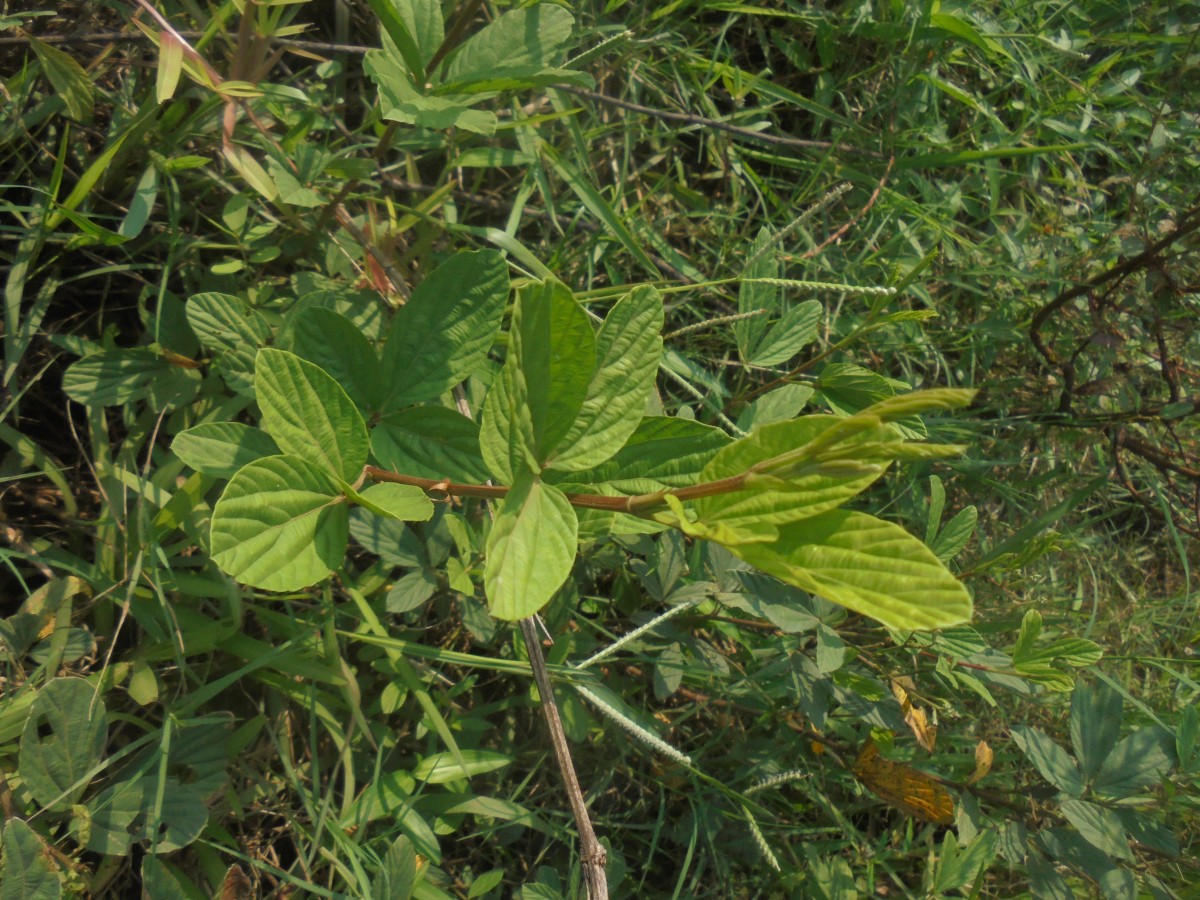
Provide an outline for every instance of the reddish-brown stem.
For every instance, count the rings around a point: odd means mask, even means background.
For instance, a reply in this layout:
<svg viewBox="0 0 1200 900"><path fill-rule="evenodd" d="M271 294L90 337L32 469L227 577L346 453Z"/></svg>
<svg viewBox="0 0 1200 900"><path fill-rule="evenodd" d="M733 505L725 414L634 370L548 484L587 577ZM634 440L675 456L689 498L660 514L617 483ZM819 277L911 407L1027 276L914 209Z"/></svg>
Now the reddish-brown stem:
<svg viewBox="0 0 1200 900"><path fill-rule="evenodd" d="M613 497L590 494L566 493L566 497L573 506L649 517L654 511L666 506L665 496L673 496L681 502L742 490L745 486L745 475L739 475L687 487L627 497ZM375 481L403 484L419 487L435 499L443 500L452 497L472 497L488 499L502 499L509 491L509 487L480 484L468 484L401 474L367 465L363 473Z"/></svg>

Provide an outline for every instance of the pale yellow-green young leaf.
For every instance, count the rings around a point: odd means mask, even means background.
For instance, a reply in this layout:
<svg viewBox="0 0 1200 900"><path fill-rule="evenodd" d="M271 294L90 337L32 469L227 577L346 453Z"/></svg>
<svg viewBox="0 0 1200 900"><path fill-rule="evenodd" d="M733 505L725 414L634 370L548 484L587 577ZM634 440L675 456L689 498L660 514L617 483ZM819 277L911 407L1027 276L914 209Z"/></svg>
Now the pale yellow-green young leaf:
<svg viewBox="0 0 1200 900"><path fill-rule="evenodd" d="M924 544L898 526L863 513L836 510L779 527L775 542L729 545L729 550L763 571L898 630L943 628L968 621L972 611L972 599L964 586Z"/></svg>
<svg viewBox="0 0 1200 900"><path fill-rule="evenodd" d="M278 189L263 167L246 148L231 144L225 146L222 151L225 158L232 168L244 179L247 184L269 201L275 200L278 194Z"/></svg>
<svg viewBox="0 0 1200 900"><path fill-rule="evenodd" d="M484 583L492 615L500 619L517 620L532 615L548 603L570 574L577 548L577 518L569 501L558 489L543 482L530 473L521 473L500 506L488 537Z"/></svg>
<svg viewBox="0 0 1200 900"><path fill-rule="evenodd" d="M156 75L156 95L158 102L162 103L170 99L174 96L183 67L184 49L179 40L170 32L164 31L160 37L160 46L159 65Z"/></svg>

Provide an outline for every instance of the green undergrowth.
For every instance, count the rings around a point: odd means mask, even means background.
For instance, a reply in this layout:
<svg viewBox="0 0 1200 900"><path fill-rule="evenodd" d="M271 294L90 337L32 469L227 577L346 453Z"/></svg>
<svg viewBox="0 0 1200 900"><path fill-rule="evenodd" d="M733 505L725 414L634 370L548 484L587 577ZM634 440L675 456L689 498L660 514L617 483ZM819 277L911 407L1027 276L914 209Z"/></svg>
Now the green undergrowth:
<svg viewBox="0 0 1200 900"><path fill-rule="evenodd" d="M1200 439L1198 9L1184 4L803 5L794 3L506 4L374 0L327 9L323 4L68 4L0 15L0 253L4 263L0 681L0 897L550 897L582 895L576 836L515 619L539 609L560 710L616 897L1189 897L1198 879L1197 844ZM836 541L871 532L892 549L835 573ZM758 467L738 494L665 496ZM643 507L577 509L564 499L583 492ZM313 526L282 539L262 523L275 514ZM364 464L417 480L371 485Z"/></svg>

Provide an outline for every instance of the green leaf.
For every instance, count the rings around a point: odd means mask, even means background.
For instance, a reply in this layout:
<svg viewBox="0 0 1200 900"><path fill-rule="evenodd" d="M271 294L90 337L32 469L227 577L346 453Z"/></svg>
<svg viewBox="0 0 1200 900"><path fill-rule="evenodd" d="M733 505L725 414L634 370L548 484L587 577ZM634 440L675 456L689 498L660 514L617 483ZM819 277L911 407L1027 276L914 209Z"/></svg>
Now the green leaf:
<svg viewBox="0 0 1200 900"><path fill-rule="evenodd" d="M388 592L385 603L386 611L393 614L400 614L417 609L423 605L432 597L438 586L437 577L425 567L405 575L396 582Z"/></svg>
<svg viewBox="0 0 1200 900"><path fill-rule="evenodd" d="M0 900L58 900L62 895L62 888L59 876L51 861L53 857L40 836L21 819L13 817L3 823L2 841L3 855L3 878L0 882Z"/></svg>
<svg viewBox="0 0 1200 900"><path fill-rule="evenodd" d="M575 18L566 10L550 4L539 4L528 8L512 10L479 31L466 41L455 51L446 68L444 82L465 81L502 74L508 69L526 66L543 66L552 61L570 37Z"/></svg>
<svg viewBox="0 0 1200 900"><path fill-rule="evenodd" d="M870 406L895 394L895 390L885 378L860 366L846 363L834 363L825 367L817 378L816 385L821 396L834 412L850 415L863 410Z"/></svg>
<svg viewBox="0 0 1200 900"><path fill-rule="evenodd" d="M514 758L504 754L481 750L462 750L460 755L447 752L434 754L421 760L411 774L415 779L431 784L444 784L499 770L512 763Z"/></svg>
<svg viewBox="0 0 1200 900"><path fill-rule="evenodd" d="M753 261L741 272L743 280L739 288L738 312L742 314L752 313L758 310L766 310L767 313L739 320L734 323L733 330L739 354L744 363L751 361L768 326L769 314L777 308L779 289L776 285L754 280L779 277L779 267L774 251L766 248L773 242L773 233L765 226L760 229L748 252L748 258Z"/></svg>
<svg viewBox="0 0 1200 900"><path fill-rule="evenodd" d="M272 438L259 428L232 422L223 422L198 425L180 432L172 443L172 449L186 465L199 472L225 479L231 478L237 471L248 463L266 456L278 455L280 451Z"/></svg>
<svg viewBox="0 0 1200 900"><path fill-rule="evenodd" d="M1121 695L1102 681L1095 684L1080 684L1070 699L1070 742L1079 761L1079 768L1085 779L1089 779L1100 770L1100 765L1113 749L1121 735Z"/></svg>
<svg viewBox="0 0 1200 900"><path fill-rule="evenodd" d="M576 555L577 521L574 509L559 490L542 482L529 473L523 473L501 503L488 537L484 582L491 612L497 618L514 621L534 614L548 602L569 576Z"/></svg>
<svg viewBox="0 0 1200 900"><path fill-rule="evenodd" d="M972 505L963 508L941 529L930 548L942 561L948 561L960 553L965 547L974 533L978 516L976 507Z"/></svg>
<svg viewBox="0 0 1200 900"><path fill-rule="evenodd" d="M774 542L763 543L770 535L755 535L756 542L727 545L736 555L767 573L861 614L874 618L890 628L902 630L940 628L968 621L973 604L967 590L921 542L895 525L862 513L837 510L780 527Z"/></svg>
<svg viewBox="0 0 1200 900"><path fill-rule="evenodd" d="M1067 799L1061 803L1060 808L1063 814L1087 841L1110 857L1133 861L1133 855L1124 834L1124 828L1119 818L1113 811L1089 802L1076 799Z"/></svg>
<svg viewBox="0 0 1200 900"><path fill-rule="evenodd" d="M364 422L357 408L340 385L320 368L287 351L264 349L259 352L256 363L255 392L262 414L262 425L280 447L346 482L353 482L360 476L368 454L369 438Z"/></svg>
<svg viewBox="0 0 1200 900"><path fill-rule="evenodd" d="M540 150L545 158L576 195L587 209L600 221L652 278L662 277L660 271L623 219L599 191L592 185L591 181L560 156L549 144L540 144Z"/></svg>
<svg viewBox="0 0 1200 900"><path fill-rule="evenodd" d="M378 410L382 404L385 385L378 354L359 328L346 317L332 310L321 307L306 307L297 314L294 321L292 349L295 354L320 367L345 389L347 394L362 411L369 413Z"/></svg>
<svg viewBox="0 0 1200 900"><path fill-rule="evenodd" d="M480 428L476 423L455 411L439 406L423 406L389 414L371 431L371 451L383 467L409 475L471 483L483 482L490 476L480 453Z"/></svg>
<svg viewBox="0 0 1200 900"><path fill-rule="evenodd" d="M815 392L809 384L788 384L769 392L756 400L739 415L737 425L745 431L795 418Z"/></svg>
<svg viewBox="0 0 1200 900"><path fill-rule="evenodd" d="M1197 738L1200 734L1200 708L1193 704L1184 707L1180 712L1176 736L1176 750L1179 767L1185 771L1191 771L1193 759L1197 745Z"/></svg>
<svg viewBox="0 0 1200 900"><path fill-rule="evenodd" d="M27 40L34 51L46 77L63 103L70 118L80 122L91 122L94 103L92 79L78 62L68 54L31 36Z"/></svg>
<svg viewBox="0 0 1200 900"><path fill-rule="evenodd" d="M187 301L186 310L188 323L203 346L220 354L215 368L234 390L243 393L251 393L255 358L258 348L270 342L272 335L271 327L259 313L239 298L231 295L210 292L194 295Z"/></svg>
<svg viewBox="0 0 1200 900"><path fill-rule="evenodd" d="M444 97L426 96L418 91L403 68L389 55L381 51L371 50L364 57L363 70L377 85L383 117L388 120L430 129L448 129L453 127L490 136L495 132L498 122L494 113L470 109L471 105L484 99L483 94L472 97Z"/></svg>
<svg viewBox="0 0 1200 900"><path fill-rule="evenodd" d="M1105 796L1120 798L1133 796L1143 789L1158 785L1175 764L1173 756L1174 742L1168 732L1156 726L1147 726L1130 734L1116 744L1105 758L1094 779L1093 786L1096 792Z"/></svg>
<svg viewBox="0 0 1200 900"><path fill-rule="evenodd" d="M369 896L391 900L407 900L412 894L417 872L417 862L416 853L412 843L407 836L401 835L394 842L385 856L382 866L373 879Z"/></svg>
<svg viewBox="0 0 1200 900"><path fill-rule="evenodd" d="M86 791L94 770L102 759L107 735L106 708L103 700L97 697L96 688L80 678L55 678L45 684L34 697L21 735L18 769L22 781L35 801L44 809L61 811L70 809Z"/></svg>
<svg viewBox="0 0 1200 900"><path fill-rule="evenodd" d="M822 674L828 674L841 668L845 661L846 653L846 645L840 638L835 631L824 624L819 624L817 628L817 642L815 658L818 672Z"/></svg>
<svg viewBox="0 0 1200 900"><path fill-rule="evenodd" d="M719 429L690 420L671 417L656 416L643 418L625 444L612 458L599 466L575 476L579 481L594 484L606 484L620 494L632 495L688 486L696 482L715 454L730 443L729 437Z"/></svg>
<svg viewBox="0 0 1200 900"><path fill-rule="evenodd" d="M294 456L272 456L248 464L232 478L213 511L210 542L212 558L222 570L243 583L266 590L295 591L324 579L343 562L348 534L346 499L325 470Z"/></svg>
<svg viewBox="0 0 1200 900"><path fill-rule="evenodd" d="M534 455L540 465L544 463L570 430L581 410L596 363L595 336L587 316L565 285L551 279L519 291L512 326L512 346L525 387L534 433Z"/></svg>
<svg viewBox="0 0 1200 900"><path fill-rule="evenodd" d="M945 502L945 489L939 477L932 474L929 478L930 488L930 497L925 542L932 549L935 539L939 530Z"/></svg>
<svg viewBox="0 0 1200 900"><path fill-rule="evenodd" d="M820 301L811 300L800 304L787 311L775 325L762 338L750 362L759 366L775 366L790 360L814 340L824 311Z"/></svg>
<svg viewBox="0 0 1200 900"><path fill-rule="evenodd" d="M562 471L576 471L598 465L616 453L640 424L647 400L653 388L662 352L663 307L661 297L654 288L637 287L615 304L606 317L596 337L597 365L587 389L586 397L575 421L562 441L561 450L547 461L550 467Z"/></svg>
<svg viewBox="0 0 1200 900"><path fill-rule="evenodd" d="M433 516L433 503L421 488L415 486L392 483L381 483L370 486L361 492L351 492L350 499L354 502L365 507L378 515L402 521L426 521Z"/></svg>
<svg viewBox="0 0 1200 900"><path fill-rule="evenodd" d="M711 524L720 523L732 528L793 522L834 509L865 490L885 472L893 455L890 449L899 443L897 434L888 426L876 423L849 435L828 450L815 455L807 473L801 474L801 465L792 466L785 476L747 479L747 489L703 498L694 505L699 520ZM757 465L793 452L803 460L802 449L835 427L845 426L847 419L826 415L813 415L764 427L721 450L703 470L702 483L740 475Z"/></svg>
<svg viewBox="0 0 1200 900"><path fill-rule="evenodd" d="M147 397L160 379L168 376L175 367L159 354L149 349L102 350L87 356L74 363L64 372L62 382L63 391L73 400L83 405L104 406L116 406Z"/></svg>
<svg viewBox="0 0 1200 900"><path fill-rule="evenodd" d="M369 5L379 19L381 26L402 60L414 77L423 81L425 76L425 64L428 58L422 51L417 32L418 25L416 4L407 0L368 0ZM439 29L445 27L438 9L437 14ZM417 0L423 8L430 0ZM428 22L423 14L421 24L428 26ZM421 9L421 13L426 13L426 9Z"/></svg>
<svg viewBox="0 0 1200 900"><path fill-rule="evenodd" d="M1019 748L1049 782L1057 788L1072 797L1078 798L1082 793L1084 786L1084 778L1070 756L1046 734L1037 729L1019 725L1012 728L1012 735Z"/></svg>
<svg viewBox="0 0 1200 900"><path fill-rule="evenodd" d="M408 302L396 313L383 354L382 370L387 393L381 407L386 413L438 397L465 379L483 363L498 334L509 291L508 271L502 256L494 250L460 252L439 266L417 286Z"/></svg>
<svg viewBox="0 0 1200 900"><path fill-rule="evenodd" d="M150 217L156 201L158 189L158 168L152 164L142 173L129 204L129 209L118 228L118 233L127 238L134 238L141 234Z"/></svg>
<svg viewBox="0 0 1200 900"><path fill-rule="evenodd" d="M517 354L511 348L509 357L493 382L483 404L480 434L480 449L483 460L495 478L506 484L512 484L520 473L538 471L538 461L534 454L536 438L524 380L520 372Z"/></svg>

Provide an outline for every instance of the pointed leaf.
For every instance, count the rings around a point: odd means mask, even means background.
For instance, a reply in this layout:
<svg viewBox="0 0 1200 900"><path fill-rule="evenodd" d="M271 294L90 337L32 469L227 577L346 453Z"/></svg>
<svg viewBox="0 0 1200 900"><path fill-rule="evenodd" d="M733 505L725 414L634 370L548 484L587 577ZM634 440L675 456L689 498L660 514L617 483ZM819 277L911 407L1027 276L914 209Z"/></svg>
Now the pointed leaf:
<svg viewBox="0 0 1200 900"><path fill-rule="evenodd" d="M49 848L39 835L21 819L13 817L4 822L2 836L3 862L3 880L0 884L0 900L58 900L62 895L62 885Z"/></svg>
<svg viewBox="0 0 1200 900"><path fill-rule="evenodd" d="M495 478L506 484L513 484L520 473L537 471L539 467L534 453L536 440L529 402L516 353L510 347L510 356L494 380L484 402L480 430L480 449L483 460Z"/></svg>
<svg viewBox="0 0 1200 900"><path fill-rule="evenodd" d="M80 678L55 678L45 684L34 697L21 736L18 769L22 781L38 805L48 810L67 810L78 801L89 785L92 771L101 761L107 736L106 707L93 686Z"/></svg>
<svg viewBox="0 0 1200 900"><path fill-rule="evenodd" d="M388 412L438 397L470 375L483 362L498 333L509 290L508 272L502 256L494 250L460 252L439 266L417 286L408 302L396 313L383 354L383 375L388 391L383 407Z"/></svg>
<svg viewBox="0 0 1200 900"><path fill-rule="evenodd" d="M369 437L360 413L345 391L333 378L318 367L287 351L264 349L259 352L256 364L255 391L262 414L263 427L281 447L346 482L354 482L359 476L368 456Z"/></svg>
<svg viewBox="0 0 1200 900"><path fill-rule="evenodd" d="M598 466L576 476L579 481L594 484L605 483L621 494L630 495L653 492L664 488L683 487L696 483L715 454L730 443L729 437L721 430L692 420L662 416L644 417L615 456Z"/></svg>
<svg viewBox="0 0 1200 900"><path fill-rule="evenodd" d="M930 547L938 557L944 561L950 560L963 550L974 533L978 516L976 507L972 505L963 508L943 527Z"/></svg>
<svg viewBox="0 0 1200 900"><path fill-rule="evenodd" d="M784 363L796 356L815 338L823 313L823 307L819 301L811 300L800 304L787 311L763 337L751 360L752 364L760 366L772 366Z"/></svg>
<svg viewBox="0 0 1200 900"><path fill-rule="evenodd" d="M400 835L389 849L384 859L382 868L377 872L371 884L370 896L392 900L407 900L412 896L418 865L417 856L411 841L407 836Z"/></svg>
<svg viewBox="0 0 1200 900"><path fill-rule="evenodd" d="M657 373L662 351L663 306L660 295L653 288L642 286L631 291L611 309L596 337L596 365L579 415L562 441L561 450L547 461L552 468L564 471L576 471L600 464L619 450L638 426Z"/></svg>
<svg viewBox="0 0 1200 900"><path fill-rule="evenodd" d="M227 573L243 583L266 590L295 591L324 579L343 562L348 534L347 504L344 496L324 470L296 456L272 456L248 464L232 478L213 510L210 545L213 560Z"/></svg>
<svg viewBox="0 0 1200 900"><path fill-rule="evenodd" d="M342 386L360 410L369 413L378 410L381 406L385 385L378 354L359 328L343 315L323 307L307 307L297 314L294 325L292 350L297 355L311 362L323 370Z"/></svg>
<svg viewBox="0 0 1200 900"><path fill-rule="evenodd" d="M923 544L900 527L865 514L838 510L779 527L777 537L772 541L768 532L755 542L726 544L735 554L765 572L854 611L872 617L888 627L903 630L941 628L969 620L973 605L967 590Z"/></svg>
<svg viewBox="0 0 1200 900"><path fill-rule="evenodd" d="M897 444L897 436L890 427L877 424L856 432L836 444L831 460L814 459L807 474L798 474L801 465L793 466L785 478L765 478L743 490L703 498L695 504L697 517L710 524L719 522L733 528L763 524L782 524L820 514L839 506L868 488L886 469L892 456L890 448ZM836 416L814 415L766 426L721 450L704 469L700 480L707 482L740 475L756 465L804 447L836 426L843 426L848 420Z"/></svg>
<svg viewBox="0 0 1200 900"><path fill-rule="evenodd" d="M186 312L188 323L203 345L219 354L215 368L233 389L242 394L251 391L255 357L258 348L271 341L272 330L264 318L254 309L239 298L231 295L210 292L194 295L187 301Z"/></svg>
<svg viewBox="0 0 1200 900"><path fill-rule="evenodd" d="M577 518L569 502L560 491L528 474L522 474L500 506L488 537L484 582L491 612L498 618L514 621L534 614L548 602L567 579L575 559L577 539Z"/></svg>
<svg viewBox="0 0 1200 900"><path fill-rule="evenodd" d="M767 249L773 241L773 233L765 226L760 229L747 254L752 261L742 272L743 281L739 289L738 312L744 314L766 309L767 313L743 319L734 323L733 329L740 357L745 362L749 362L754 356L769 323L769 314L777 308L779 288L773 284L753 280L779 277L779 266L773 249Z"/></svg>
<svg viewBox="0 0 1200 900"><path fill-rule="evenodd" d="M1072 697L1070 724L1071 740L1083 774L1088 778L1094 775L1119 739L1122 721L1122 700L1119 694L1102 681L1094 684L1079 684Z"/></svg>
<svg viewBox="0 0 1200 900"><path fill-rule="evenodd" d="M1047 735L1039 730L1025 726L1013 726L1012 731L1013 737L1019 748L1049 782L1060 790L1072 797L1079 797L1083 791L1084 779L1075 763L1063 749Z"/></svg>
<svg viewBox="0 0 1200 900"><path fill-rule="evenodd" d="M510 11L472 36L456 50L446 69L444 81L451 82L488 77L512 67L533 65L540 66L550 63L570 37L575 18L566 10L546 3Z"/></svg>
<svg viewBox="0 0 1200 900"><path fill-rule="evenodd" d="M1124 827L1115 812L1092 803L1075 799L1067 799L1061 803L1060 808L1063 814L1089 843L1109 856L1130 861L1134 858L1124 835Z"/></svg>
<svg viewBox="0 0 1200 900"><path fill-rule="evenodd" d="M172 443L172 449L184 463L199 472L221 478L231 478L237 471L250 462L263 457L280 454L279 448L268 434L260 429L240 423L223 422L198 425L180 432Z"/></svg>
<svg viewBox="0 0 1200 900"><path fill-rule="evenodd" d="M534 454L539 463L544 463L571 428L580 412L596 364L595 336L587 316L566 287L552 278L519 291L512 327L512 350L516 356L524 384L534 431Z"/></svg>
<svg viewBox="0 0 1200 900"><path fill-rule="evenodd" d="M1129 797L1146 788L1159 784L1175 763L1173 756L1174 742L1168 732L1156 726L1147 726L1130 734L1116 744L1105 758L1095 777L1094 788L1097 793L1116 798Z"/></svg>
<svg viewBox="0 0 1200 900"><path fill-rule="evenodd" d="M383 467L405 474L464 482L483 482L490 476L480 453L480 428L476 423L455 411L440 406L425 406L412 408L387 415L373 430L371 436L372 452Z"/></svg>
<svg viewBox="0 0 1200 900"><path fill-rule="evenodd" d="M391 483L380 483L367 488L361 492L354 492L349 496L352 501L363 506L378 515L402 521L426 521L433 516L433 503L420 487Z"/></svg>
<svg viewBox="0 0 1200 900"><path fill-rule="evenodd" d="M58 96L63 102L69 117L80 122L90 122L94 107L93 82L80 63L68 54L31 36L27 40L34 51L44 74Z"/></svg>

